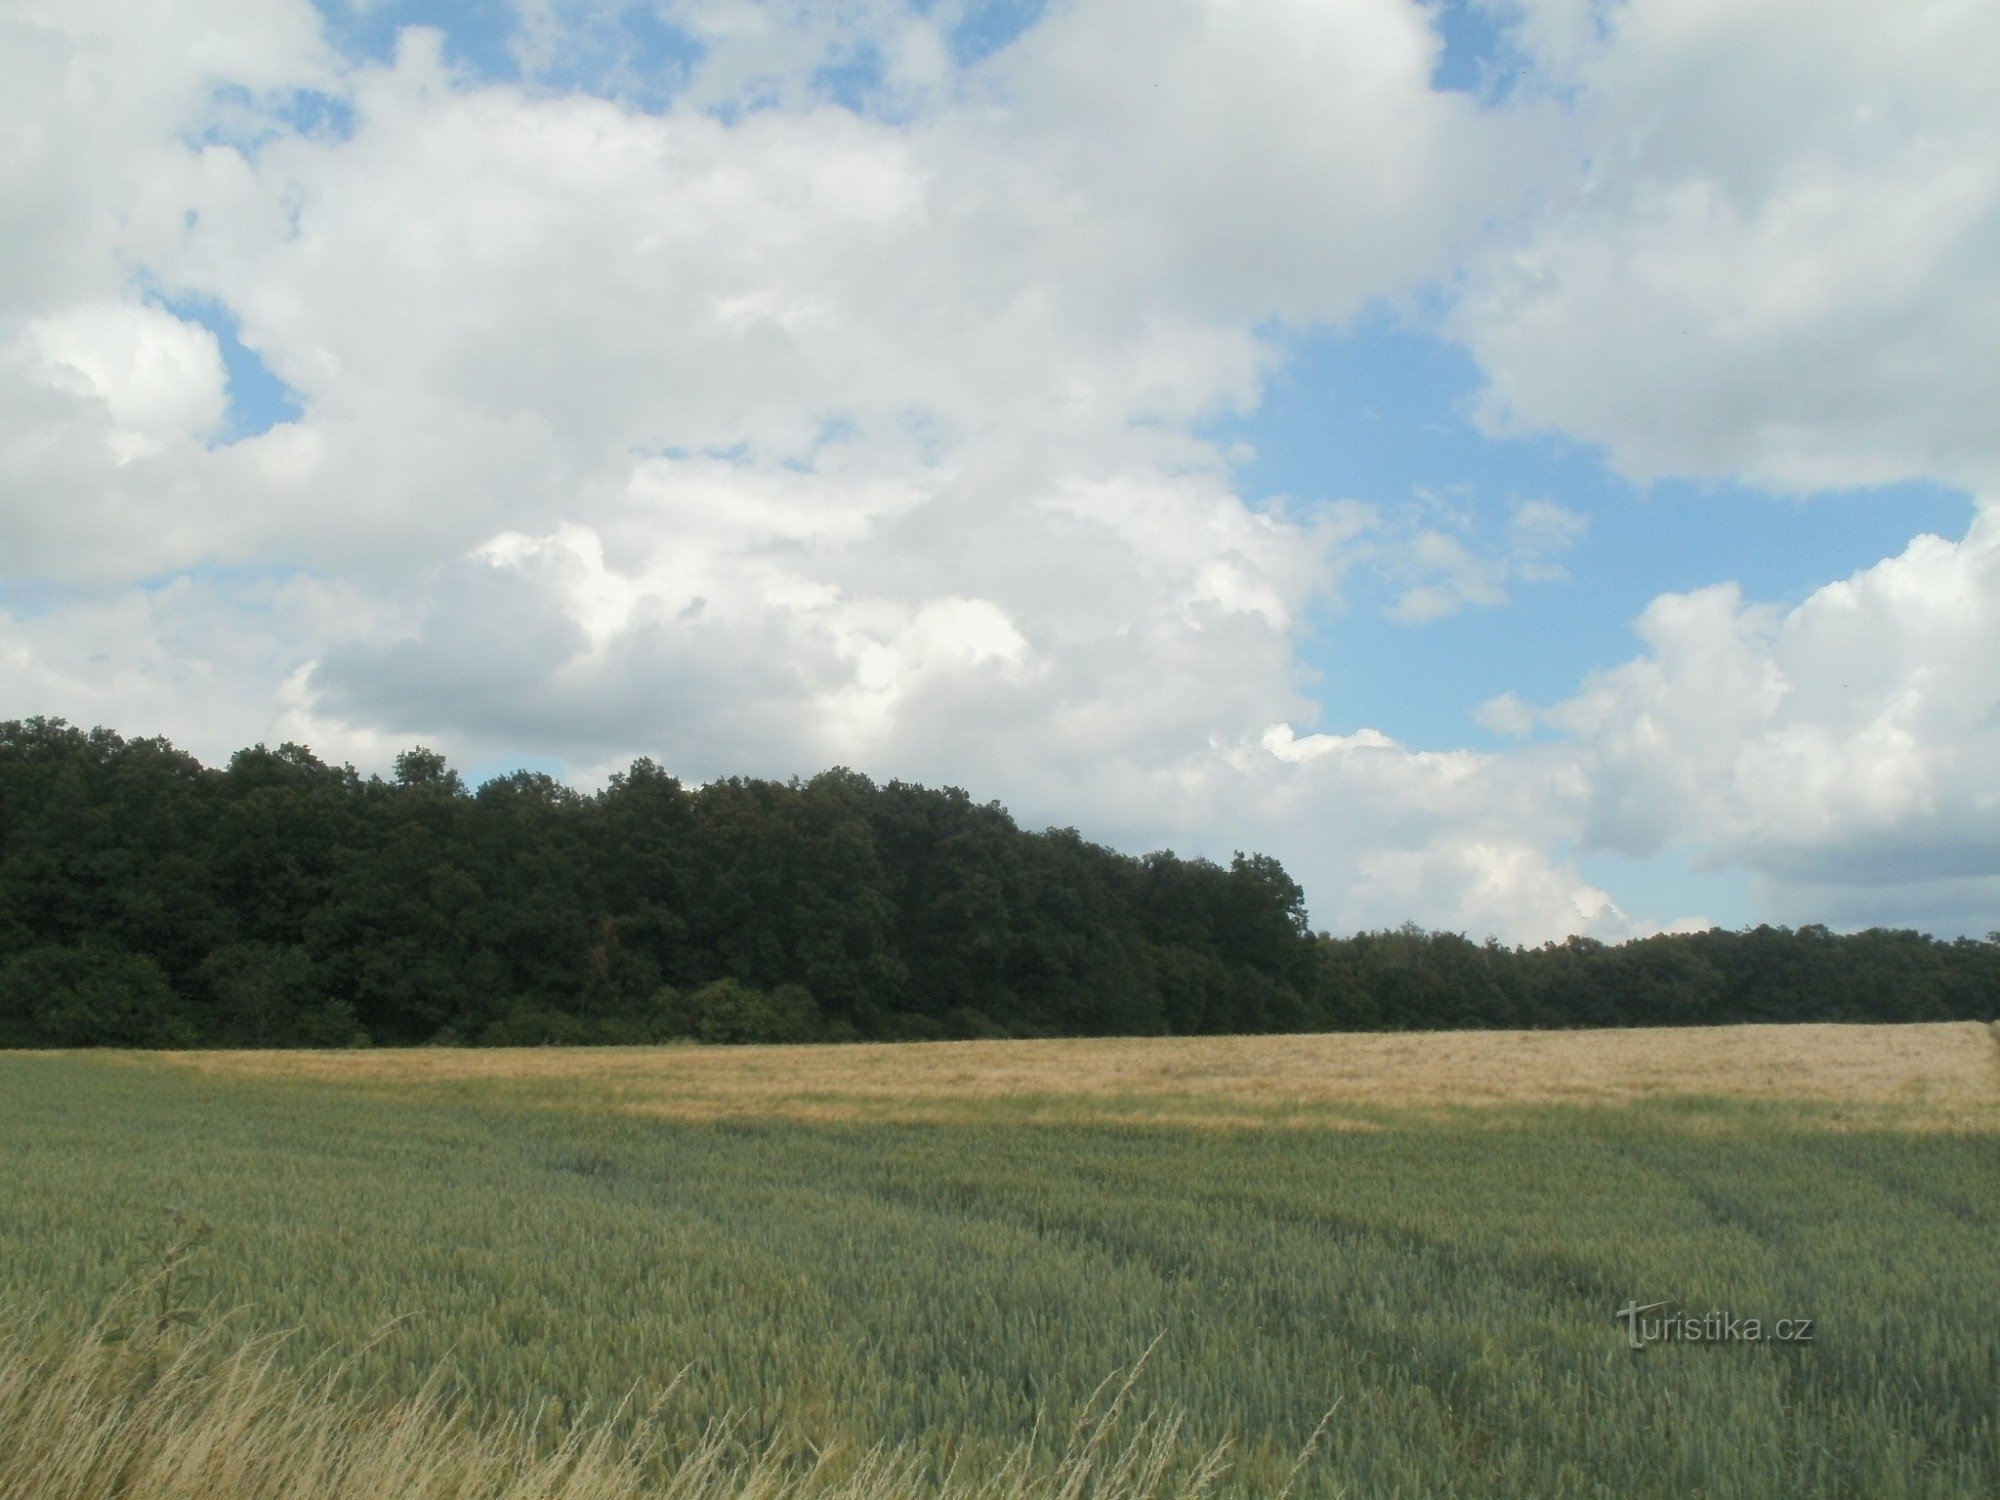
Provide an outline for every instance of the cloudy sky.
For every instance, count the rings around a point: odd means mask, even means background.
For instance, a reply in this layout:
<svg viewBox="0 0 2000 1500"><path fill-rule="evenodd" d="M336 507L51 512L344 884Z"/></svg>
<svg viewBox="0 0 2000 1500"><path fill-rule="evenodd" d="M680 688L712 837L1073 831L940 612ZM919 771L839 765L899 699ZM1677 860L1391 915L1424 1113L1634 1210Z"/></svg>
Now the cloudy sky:
<svg viewBox="0 0 2000 1500"><path fill-rule="evenodd" d="M2000 925L2000 16L1992 0L1007 0L466 0L0 0L0 717L50 716L168 738L208 760L287 738L373 771L415 741L444 749L472 780L527 765L588 786L643 753L690 779L854 769L945 785L1124 849L1275 853L1307 887L1315 924L1343 931L1410 920L1515 941L1769 921L1983 933Z"/></svg>

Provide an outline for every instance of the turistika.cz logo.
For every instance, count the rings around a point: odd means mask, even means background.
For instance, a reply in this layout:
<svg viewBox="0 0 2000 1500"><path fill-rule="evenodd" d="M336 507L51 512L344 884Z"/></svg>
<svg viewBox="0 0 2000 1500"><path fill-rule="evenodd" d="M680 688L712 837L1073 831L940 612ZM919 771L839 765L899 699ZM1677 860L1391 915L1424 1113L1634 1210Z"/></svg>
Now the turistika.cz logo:
<svg viewBox="0 0 2000 1500"><path fill-rule="evenodd" d="M1673 1309L1667 1301L1643 1305L1629 1303L1614 1315L1624 1326L1629 1347L1637 1351L1652 1343L1711 1343L1754 1342L1806 1343L1814 1341L1814 1318L1761 1319L1718 1310L1696 1313Z"/></svg>

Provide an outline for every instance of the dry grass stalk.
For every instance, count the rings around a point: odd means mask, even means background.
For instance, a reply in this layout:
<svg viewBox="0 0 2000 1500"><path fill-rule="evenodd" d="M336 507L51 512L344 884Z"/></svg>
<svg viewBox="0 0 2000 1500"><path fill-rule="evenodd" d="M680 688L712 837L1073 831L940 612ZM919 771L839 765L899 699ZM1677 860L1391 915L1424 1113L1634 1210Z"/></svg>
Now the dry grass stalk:
<svg viewBox="0 0 2000 1500"><path fill-rule="evenodd" d="M278 1341L263 1337L226 1346L214 1327L179 1344L164 1361L93 1333L65 1346L22 1328L0 1337L0 1500L467 1500L903 1500L920 1493L942 1500L1201 1500L1224 1473L1223 1451L1188 1452L1177 1416L1125 1420L1138 1369L1052 1454L1031 1438L986 1474L927 1477L918 1459L883 1450L848 1456L793 1440L746 1453L726 1424L713 1427L677 1462L661 1462L656 1432L618 1437L611 1422L579 1422L552 1448L531 1436L537 1424L524 1418L475 1431L427 1389L413 1400L386 1409L341 1392L338 1366L301 1377L278 1362Z"/></svg>

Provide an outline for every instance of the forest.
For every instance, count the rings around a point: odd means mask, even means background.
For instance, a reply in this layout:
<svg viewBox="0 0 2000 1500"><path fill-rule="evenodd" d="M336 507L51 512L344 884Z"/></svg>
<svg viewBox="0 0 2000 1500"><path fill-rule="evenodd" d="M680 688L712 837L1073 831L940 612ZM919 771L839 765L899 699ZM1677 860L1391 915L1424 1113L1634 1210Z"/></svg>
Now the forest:
<svg viewBox="0 0 2000 1500"><path fill-rule="evenodd" d="M470 789L435 751L404 751L390 780L327 764L298 744L241 749L217 770L166 743L38 718L0 723L0 1047L265 1047L763 1042L1365 1030L1693 1025L1754 1021L1990 1020L2000 1014L2000 934L1946 941L1915 931L1771 927L1515 948L1410 926L1341 938L1309 929L1302 890L1271 857L1237 854L1228 866L1160 851L1136 858L1090 842L1074 829L1022 830L997 802L838 769L789 783L732 777L694 787L643 758L591 795L525 770Z"/></svg>

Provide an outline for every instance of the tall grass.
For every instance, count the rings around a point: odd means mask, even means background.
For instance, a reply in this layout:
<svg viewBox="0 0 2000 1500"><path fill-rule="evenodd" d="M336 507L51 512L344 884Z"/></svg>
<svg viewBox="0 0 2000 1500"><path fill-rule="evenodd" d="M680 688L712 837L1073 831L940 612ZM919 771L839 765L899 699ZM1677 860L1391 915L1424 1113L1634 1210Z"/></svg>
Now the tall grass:
<svg viewBox="0 0 2000 1500"><path fill-rule="evenodd" d="M1188 1460L1177 1417L1132 1413L1136 1369L1053 1445L1037 1434L981 1473L934 1472L922 1453L816 1447L799 1437L746 1446L727 1422L713 1424L676 1457L666 1457L656 1415L634 1424L580 1417L551 1443L535 1415L473 1424L429 1383L405 1401L387 1405L346 1390L340 1363L299 1372L281 1359L284 1340L267 1336L229 1340L220 1324L164 1350L155 1339L109 1339L101 1329L68 1342L21 1328L0 1337L0 1497L9 1500L645 1500L901 1500L920 1493L944 1500L1201 1500L1228 1467L1222 1447Z"/></svg>

